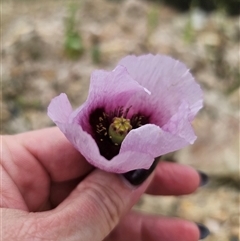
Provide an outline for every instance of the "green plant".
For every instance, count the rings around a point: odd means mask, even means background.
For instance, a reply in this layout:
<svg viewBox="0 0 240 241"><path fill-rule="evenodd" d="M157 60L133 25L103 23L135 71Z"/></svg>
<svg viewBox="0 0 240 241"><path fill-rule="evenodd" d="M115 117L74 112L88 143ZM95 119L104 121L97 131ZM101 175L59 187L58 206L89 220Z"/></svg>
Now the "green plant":
<svg viewBox="0 0 240 241"><path fill-rule="evenodd" d="M76 4L71 4L69 7L69 11L68 16L65 21L65 37L64 48L67 55L71 58L75 59L81 56L84 50L84 48L82 38L80 34L77 29L78 22L76 18L77 7Z"/></svg>
<svg viewBox="0 0 240 241"><path fill-rule="evenodd" d="M98 35L93 34L91 37L91 58L93 62L93 63L98 64L101 62L101 56L100 43L100 39Z"/></svg>
<svg viewBox="0 0 240 241"><path fill-rule="evenodd" d="M195 30L193 26L192 19L192 15L193 17L194 12L199 5L198 0L192 0L190 4L190 10L189 8L188 18L185 26L183 32L183 37L185 42L189 44L193 42L195 38Z"/></svg>
<svg viewBox="0 0 240 241"><path fill-rule="evenodd" d="M154 6L153 6L148 13L147 18L147 26L148 34L151 35L157 27L159 22L159 9Z"/></svg>
<svg viewBox="0 0 240 241"><path fill-rule="evenodd" d="M183 37L185 42L189 44L193 42L194 40L194 29L192 24L191 13L190 13L186 24L183 31Z"/></svg>

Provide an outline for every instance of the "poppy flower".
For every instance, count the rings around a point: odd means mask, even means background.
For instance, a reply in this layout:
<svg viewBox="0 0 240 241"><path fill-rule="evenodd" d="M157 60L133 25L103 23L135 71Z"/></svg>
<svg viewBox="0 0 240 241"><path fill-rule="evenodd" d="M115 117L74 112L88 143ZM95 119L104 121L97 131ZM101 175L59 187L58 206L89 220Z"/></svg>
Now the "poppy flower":
<svg viewBox="0 0 240 241"><path fill-rule="evenodd" d="M88 98L80 107L73 111L72 107L68 99L66 94L63 93L58 96L53 98L48 108L48 115L55 123L73 145L86 159L91 164L96 167L109 172L122 173L138 169L148 169L152 164L155 158L180 149L194 142L196 138L191 123L199 110L202 106L202 91L187 68L184 64L168 56L147 54L142 56L127 56L121 60L113 71L96 70L92 73Z"/></svg>

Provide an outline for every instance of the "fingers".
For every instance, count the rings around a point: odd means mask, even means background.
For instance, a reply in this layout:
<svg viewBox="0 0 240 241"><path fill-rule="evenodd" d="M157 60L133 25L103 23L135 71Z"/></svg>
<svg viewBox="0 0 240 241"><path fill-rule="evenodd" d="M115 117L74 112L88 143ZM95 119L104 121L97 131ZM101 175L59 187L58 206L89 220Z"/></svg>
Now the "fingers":
<svg viewBox="0 0 240 241"><path fill-rule="evenodd" d="M122 219L119 225L114 230L104 241L134 241L132 240L150 241L195 241L199 240L200 235L197 226L193 223L179 219L175 218L158 217L156 216L139 214L135 212L132 212Z"/></svg>
<svg viewBox="0 0 240 241"><path fill-rule="evenodd" d="M96 169L83 180L76 188L52 213L57 214L58 218L64 222L63 220L67 220L67 225L64 229L61 235L70 234L82 237L82 240L87 240L102 241L111 231L117 224L123 215L125 215L137 201L144 192L149 184L150 180L152 176L139 187L135 188L131 187L122 176L104 172ZM65 238L70 240L69 237Z"/></svg>
<svg viewBox="0 0 240 241"><path fill-rule="evenodd" d="M16 135L17 136L12 137L19 142L41 163L50 175L52 180L56 182L62 182L68 180L74 179L86 174L94 168L85 161L84 157L74 148L58 128L54 127L55 128L48 128L39 130Z"/></svg>
<svg viewBox="0 0 240 241"><path fill-rule="evenodd" d="M200 176L196 170L192 168L187 166L174 163L162 162L157 166L154 177L146 192L149 194L158 195L179 195L188 194L194 191L198 188L200 180ZM51 200L53 207L55 207L65 199L69 194L77 185L81 181L82 180L78 178L67 182L56 183L52 183L51 191L52 195Z"/></svg>
<svg viewBox="0 0 240 241"><path fill-rule="evenodd" d="M200 183L200 176L199 174L194 168L187 166L179 164L167 162L160 162L157 167L156 169L154 178L147 190L148 195L149 194L156 195L180 195L192 193L194 191L199 187Z"/></svg>

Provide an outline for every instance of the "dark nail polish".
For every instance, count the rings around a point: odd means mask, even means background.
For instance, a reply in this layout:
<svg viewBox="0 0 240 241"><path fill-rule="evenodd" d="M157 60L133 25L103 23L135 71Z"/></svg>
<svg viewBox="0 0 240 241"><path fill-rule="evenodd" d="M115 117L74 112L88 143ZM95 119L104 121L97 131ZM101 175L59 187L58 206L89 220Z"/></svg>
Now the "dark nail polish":
<svg viewBox="0 0 240 241"><path fill-rule="evenodd" d="M200 238L199 239L201 240L206 238L210 233L209 229L203 225L198 223L195 224L199 227L198 228L200 233Z"/></svg>
<svg viewBox="0 0 240 241"><path fill-rule="evenodd" d="M152 165L148 170L144 169L140 169L131 171L128 172L123 174L123 177L129 181L132 185L137 186L141 185L150 175L153 172L157 165L160 158L161 157L157 158L156 158Z"/></svg>
<svg viewBox="0 0 240 241"><path fill-rule="evenodd" d="M201 171L198 171L198 172L200 176L200 184L199 185L200 187L205 185L209 182L209 178L208 175Z"/></svg>

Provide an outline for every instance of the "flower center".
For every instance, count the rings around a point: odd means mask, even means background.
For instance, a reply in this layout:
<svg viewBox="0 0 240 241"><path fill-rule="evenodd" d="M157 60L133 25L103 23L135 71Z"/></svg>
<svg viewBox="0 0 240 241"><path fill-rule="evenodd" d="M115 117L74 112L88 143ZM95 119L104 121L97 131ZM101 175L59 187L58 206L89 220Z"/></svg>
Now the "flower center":
<svg viewBox="0 0 240 241"><path fill-rule="evenodd" d="M109 137L115 145L117 145L121 144L124 139L129 132L132 128L132 126L130 122L130 119L128 119L121 117L115 117L109 127L108 132Z"/></svg>
<svg viewBox="0 0 240 241"><path fill-rule="evenodd" d="M127 118L128 112L130 108L124 110L124 107L118 107L112 111L106 112L104 107L100 107L92 111L89 117L89 123L92 129L90 133L95 140L99 148L100 154L106 158L106 159L110 160L120 152L121 144L124 139L131 130L141 127L143 125L150 123L150 116L139 112L132 115L129 119Z"/></svg>

